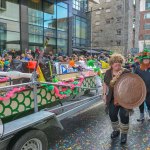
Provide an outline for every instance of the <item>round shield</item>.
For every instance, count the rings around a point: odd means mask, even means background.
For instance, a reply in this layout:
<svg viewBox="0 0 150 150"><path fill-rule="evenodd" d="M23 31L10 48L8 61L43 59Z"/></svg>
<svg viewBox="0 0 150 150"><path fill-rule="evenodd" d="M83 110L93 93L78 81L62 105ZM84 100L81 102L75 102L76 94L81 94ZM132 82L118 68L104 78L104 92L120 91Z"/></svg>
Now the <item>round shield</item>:
<svg viewBox="0 0 150 150"><path fill-rule="evenodd" d="M146 87L144 82L141 77L135 74L130 73L126 73L121 76L116 83L114 89L114 97L116 101L117 101L119 105L127 109L132 109L139 106L144 102L146 95Z"/></svg>

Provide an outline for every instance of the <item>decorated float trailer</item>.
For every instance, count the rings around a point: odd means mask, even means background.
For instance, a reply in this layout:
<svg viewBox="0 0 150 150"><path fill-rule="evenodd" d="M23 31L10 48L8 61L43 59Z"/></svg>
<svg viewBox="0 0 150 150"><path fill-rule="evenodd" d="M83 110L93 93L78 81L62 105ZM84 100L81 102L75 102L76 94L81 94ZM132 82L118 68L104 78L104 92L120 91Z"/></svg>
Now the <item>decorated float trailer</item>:
<svg viewBox="0 0 150 150"><path fill-rule="evenodd" d="M48 141L46 136L43 130L49 126L55 126L63 129L63 126L61 124L61 120L87 108L96 103L100 101L100 95L96 94L91 97L83 99L77 100L71 100L74 96L81 95L88 89L93 90L97 90L96 86L95 77L96 77L95 73L91 71L87 71L80 73L75 73L60 75L56 78L59 78L59 82L55 83L54 82L38 81L36 72L35 71L31 74L27 73L23 73L15 71L5 73L7 72L0 72L0 76L3 78L0 78L0 150L8 148L14 150L48 150ZM17 84L13 84L13 81L21 79L21 78L25 78L31 80L26 83Z"/></svg>

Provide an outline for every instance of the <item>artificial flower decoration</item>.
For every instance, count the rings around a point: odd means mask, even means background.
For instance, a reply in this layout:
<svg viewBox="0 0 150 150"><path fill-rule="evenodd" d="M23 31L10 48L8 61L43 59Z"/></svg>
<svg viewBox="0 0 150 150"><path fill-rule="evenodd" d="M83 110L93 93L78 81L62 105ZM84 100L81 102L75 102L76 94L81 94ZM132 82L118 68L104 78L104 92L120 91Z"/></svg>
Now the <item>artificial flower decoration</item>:
<svg viewBox="0 0 150 150"><path fill-rule="evenodd" d="M73 67L75 66L75 64L74 60L71 60L69 63L70 66Z"/></svg>
<svg viewBox="0 0 150 150"><path fill-rule="evenodd" d="M94 65L95 61L93 60L89 60L88 62L87 60L87 65L90 67L94 67Z"/></svg>

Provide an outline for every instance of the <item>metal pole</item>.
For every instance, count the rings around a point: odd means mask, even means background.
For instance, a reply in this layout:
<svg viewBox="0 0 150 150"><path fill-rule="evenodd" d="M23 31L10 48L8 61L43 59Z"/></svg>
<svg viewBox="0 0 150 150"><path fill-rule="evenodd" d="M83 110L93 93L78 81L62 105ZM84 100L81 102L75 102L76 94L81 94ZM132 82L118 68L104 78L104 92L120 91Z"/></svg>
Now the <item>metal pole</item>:
<svg viewBox="0 0 150 150"><path fill-rule="evenodd" d="M123 51L124 55L126 55L125 46L125 36L124 38L125 34L125 0L123 2L124 9L123 7L124 11L123 14L124 12L123 17L123 49L124 53Z"/></svg>
<svg viewBox="0 0 150 150"><path fill-rule="evenodd" d="M0 87L0 90L2 90L16 87L24 86L28 85L29 86L33 84L33 82L27 82L29 83L24 83L20 84L12 85Z"/></svg>
<svg viewBox="0 0 150 150"><path fill-rule="evenodd" d="M91 9L91 51L90 52L92 56L92 31L93 33L92 28L92 6Z"/></svg>
<svg viewBox="0 0 150 150"><path fill-rule="evenodd" d="M145 36L144 39L144 50L146 47Z"/></svg>
<svg viewBox="0 0 150 150"><path fill-rule="evenodd" d="M33 89L34 103L34 111L35 113L38 112L38 107L37 94L37 81L36 83L37 79L36 81L37 77L36 72L35 70L33 73L32 79L33 85Z"/></svg>

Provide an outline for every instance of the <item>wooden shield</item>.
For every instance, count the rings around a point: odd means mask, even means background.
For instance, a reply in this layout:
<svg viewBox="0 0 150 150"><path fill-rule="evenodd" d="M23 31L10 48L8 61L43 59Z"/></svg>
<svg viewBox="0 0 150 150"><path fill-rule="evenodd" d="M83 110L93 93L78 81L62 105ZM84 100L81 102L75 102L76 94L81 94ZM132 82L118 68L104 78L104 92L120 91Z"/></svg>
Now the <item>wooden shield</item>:
<svg viewBox="0 0 150 150"><path fill-rule="evenodd" d="M146 87L144 82L141 77L135 74L130 73L126 73L121 76L116 83L114 89L114 95L115 101L116 99L119 104L119 105L127 109L132 109L139 106L144 102L146 95Z"/></svg>

